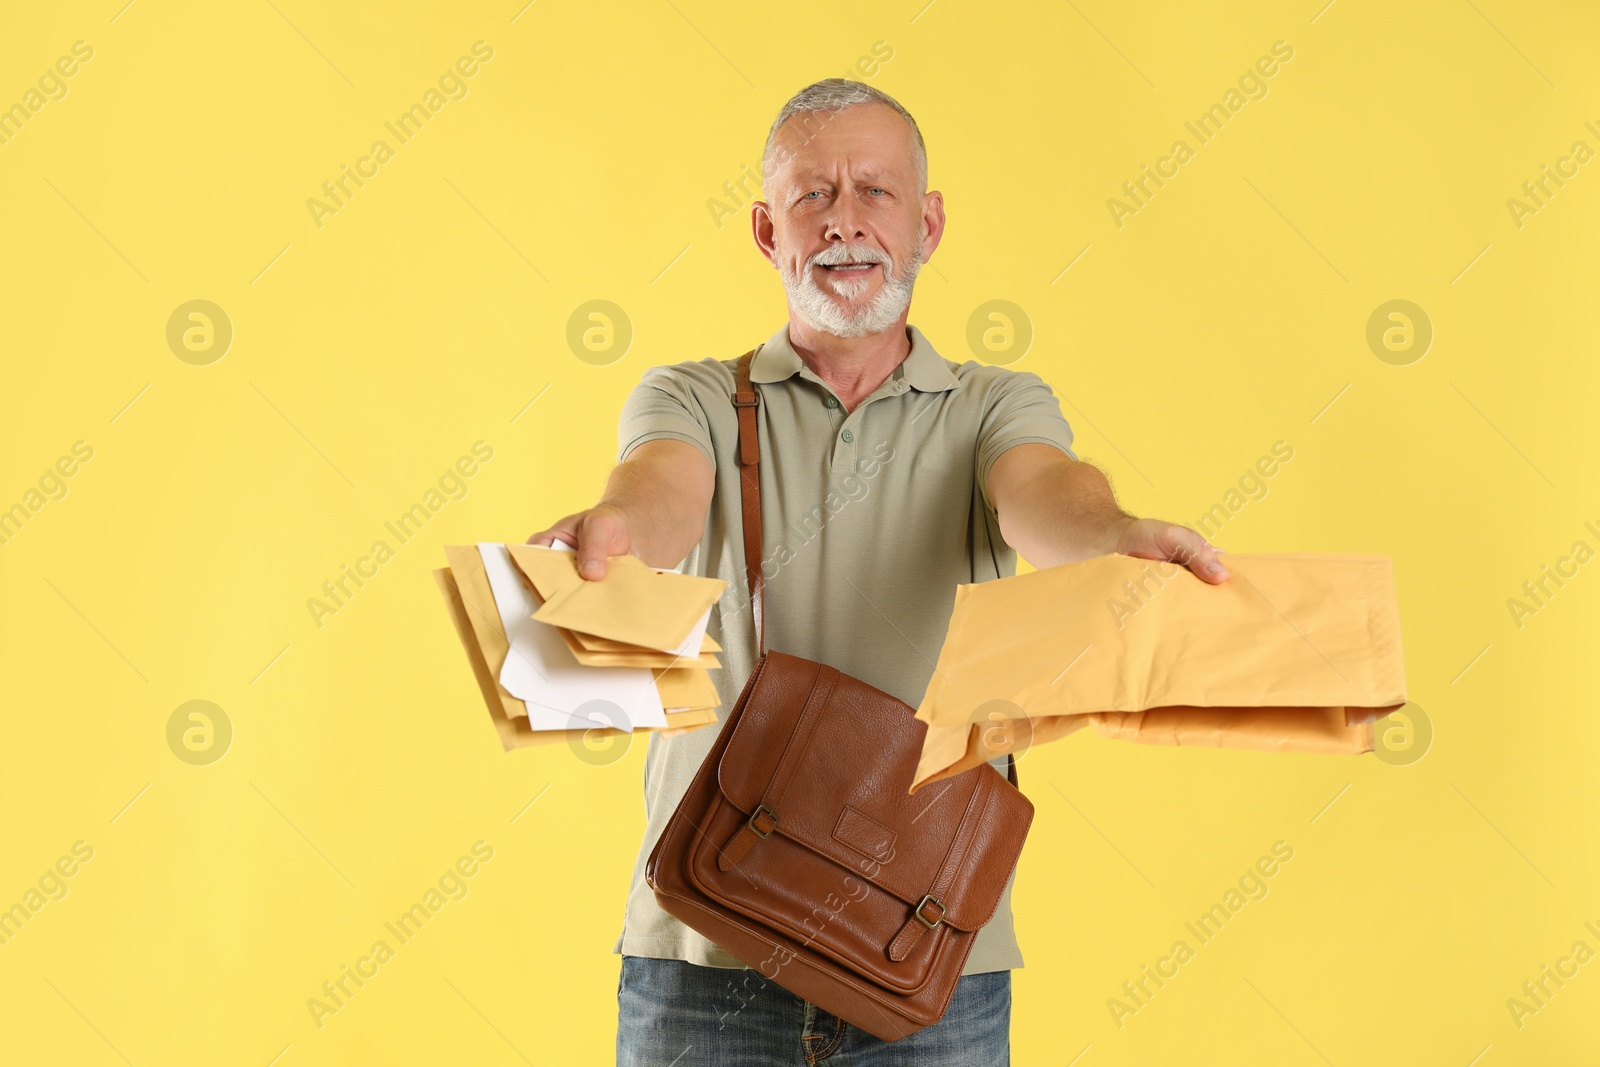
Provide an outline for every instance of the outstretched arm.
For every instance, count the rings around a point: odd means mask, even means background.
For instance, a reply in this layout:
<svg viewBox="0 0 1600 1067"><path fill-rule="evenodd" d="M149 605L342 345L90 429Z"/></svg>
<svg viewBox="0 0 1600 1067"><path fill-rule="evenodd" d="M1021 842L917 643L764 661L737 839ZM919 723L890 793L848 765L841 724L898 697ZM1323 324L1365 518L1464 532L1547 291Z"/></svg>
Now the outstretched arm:
<svg viewBox="0 0 1600 1067"><path fill-rule="evenodd" d="M1179 524L1130 516L1117 505L1108 480L1096 466L1073 459L1054 446L1027 442L1008 449L991 464L987 486L1005 540L1038 569L1115 552L1139 558L1179 562L1207 583L1218 584L1228 579L1228 573L1217 558L1219 552L1197 532Z"/></svg>

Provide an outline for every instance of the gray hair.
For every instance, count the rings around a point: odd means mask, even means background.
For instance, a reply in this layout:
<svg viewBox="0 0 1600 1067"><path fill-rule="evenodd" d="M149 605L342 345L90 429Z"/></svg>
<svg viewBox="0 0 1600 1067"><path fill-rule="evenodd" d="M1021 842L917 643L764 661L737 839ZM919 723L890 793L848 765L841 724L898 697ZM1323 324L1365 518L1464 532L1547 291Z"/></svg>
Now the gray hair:
<svg viewBox="0 0 1600 1067"><path fill-rule="evenodd" d="M922 135L913 117L897 100L880 90L861 82L835 77L815 82L796 93L781 109L770 129L762 159L763 184L769 181L775 167L776 140L779 129L791 118L797 115L840 112L854 106L871 103L881 103L891 108L903 117L910 128L913 155L916 163L920 194L927 192L928 182L927 153Z"/></svg>

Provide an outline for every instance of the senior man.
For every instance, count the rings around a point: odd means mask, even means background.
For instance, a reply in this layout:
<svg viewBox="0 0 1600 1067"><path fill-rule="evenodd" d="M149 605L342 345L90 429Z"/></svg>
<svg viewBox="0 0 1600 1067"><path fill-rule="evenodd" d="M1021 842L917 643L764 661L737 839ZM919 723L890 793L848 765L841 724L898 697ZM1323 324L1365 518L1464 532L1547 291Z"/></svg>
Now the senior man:
<svg viewBox="0 0 1600 1067"><path fill-rule="evenodd" d="M1071 452L1072 433L1049 386L1035 374L944 358L906 317L918 269L939 245L945 225L942 195L928 190L926 148L914 119L895 99L862 83L829 78L806 87L784 105L770 129L763 161L765 201L752 204L753 240L784 281L790 320L759 347L750 373L758 391L767 647L828 664L915 706L924 694L953 610L956 585L1012 575L1018 551L1039 568L1111 553L1182 563L1208 583L1227 580L1215 548L1186 526L1130 516L1118 507L1104 474ZM1009 1060L1010 970L1024 965L1012 927L1009 880L993 919L979 931L949 1007L940 1021L896 1042L883 1042L787 991L660 909L643 877L646 860L718 732L707 728L676 736L652 735L645 761L646 824L615 952L621 954L616 1062L633 1067L818 1063L996 1066ZM618 462L600 502L529 538L531 544L575 544L582 576L601 579L609 555L631 554L651 564L729 580L708 630L724 649L724 669L714 673L725 717L757 659L742 543L734 377L737 355L648 368L621 410Z"/></svg>

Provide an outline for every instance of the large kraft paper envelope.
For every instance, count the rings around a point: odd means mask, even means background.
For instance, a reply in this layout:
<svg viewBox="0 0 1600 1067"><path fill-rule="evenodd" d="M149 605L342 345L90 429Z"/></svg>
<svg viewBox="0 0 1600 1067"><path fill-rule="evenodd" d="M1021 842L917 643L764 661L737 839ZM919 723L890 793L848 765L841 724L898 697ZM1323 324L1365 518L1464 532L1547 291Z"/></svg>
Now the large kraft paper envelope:
<svg viewBox="0 0 1600 1067"><path fill-rule="evenodd" d="M565 584L548 596L532 617L538 621L576 631L668 652L681 646L726 588L727 580L656 570L632 555L609 556L606 576L599 580L580 580L578 585Z"/></svg>
<svg viewBox="0 0 1600 1067"><path fill-rule="evenodd" d="M510 648L480 553L475 546L444 546L457 601L462 603L468 627L461 635L465 643L469 639L486 664L495 694L491 704L499 706L507 717L522 719L526 728L528 716L526 704L501 686L498 679Z"/></svg>
<svg viewBox="0 0 1600 1067"><path fill-rule="evenodd" d="M1372 751L1374 720L1406 703L1399 621L1390 559L1372 554L1226 554L1231 578L1221 585L1208 585L1177 565L1113 554L989 582L959 585L946 641L916 717L929 725L911 791L996 757L1058 739L1089 725L1102 736L1158 744L1340 754Z"/></svg>
<svg viewBox="0 0 1600 1067"><path fill-rule="evenodd" d="M467 607L452 568L438 568L433 573L483 696L498 736L504 750L550 744L592 745L597 739L628 736L628 732L620 729L601 727L566 730L535 730L530 728L525 709L520 718L509 714L506 701L521 704L499 687L496 672L492 672L473 627L471 610ZM666 710L667 728L641 728L640 733L653 729L666 736L680 734L718 721L715 707Z"/></svg>

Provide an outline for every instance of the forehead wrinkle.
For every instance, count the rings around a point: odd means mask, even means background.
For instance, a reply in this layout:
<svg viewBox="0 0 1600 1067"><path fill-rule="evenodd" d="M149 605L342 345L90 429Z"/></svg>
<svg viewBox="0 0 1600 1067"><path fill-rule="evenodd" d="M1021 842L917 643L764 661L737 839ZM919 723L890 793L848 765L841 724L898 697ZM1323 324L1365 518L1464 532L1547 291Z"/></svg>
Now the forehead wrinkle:
<svg viewBox="0 0 1600 1067"><path fill-rule="evenodd" d="M890 171L885 170L876 165L865 165L854 168L847 162L840 165L843 170L850 172L854 180L887 183L897 181L897 176ZM811 166L794 176L793 181L803 182L832 179L833 169L820 166Z"/></svg>

